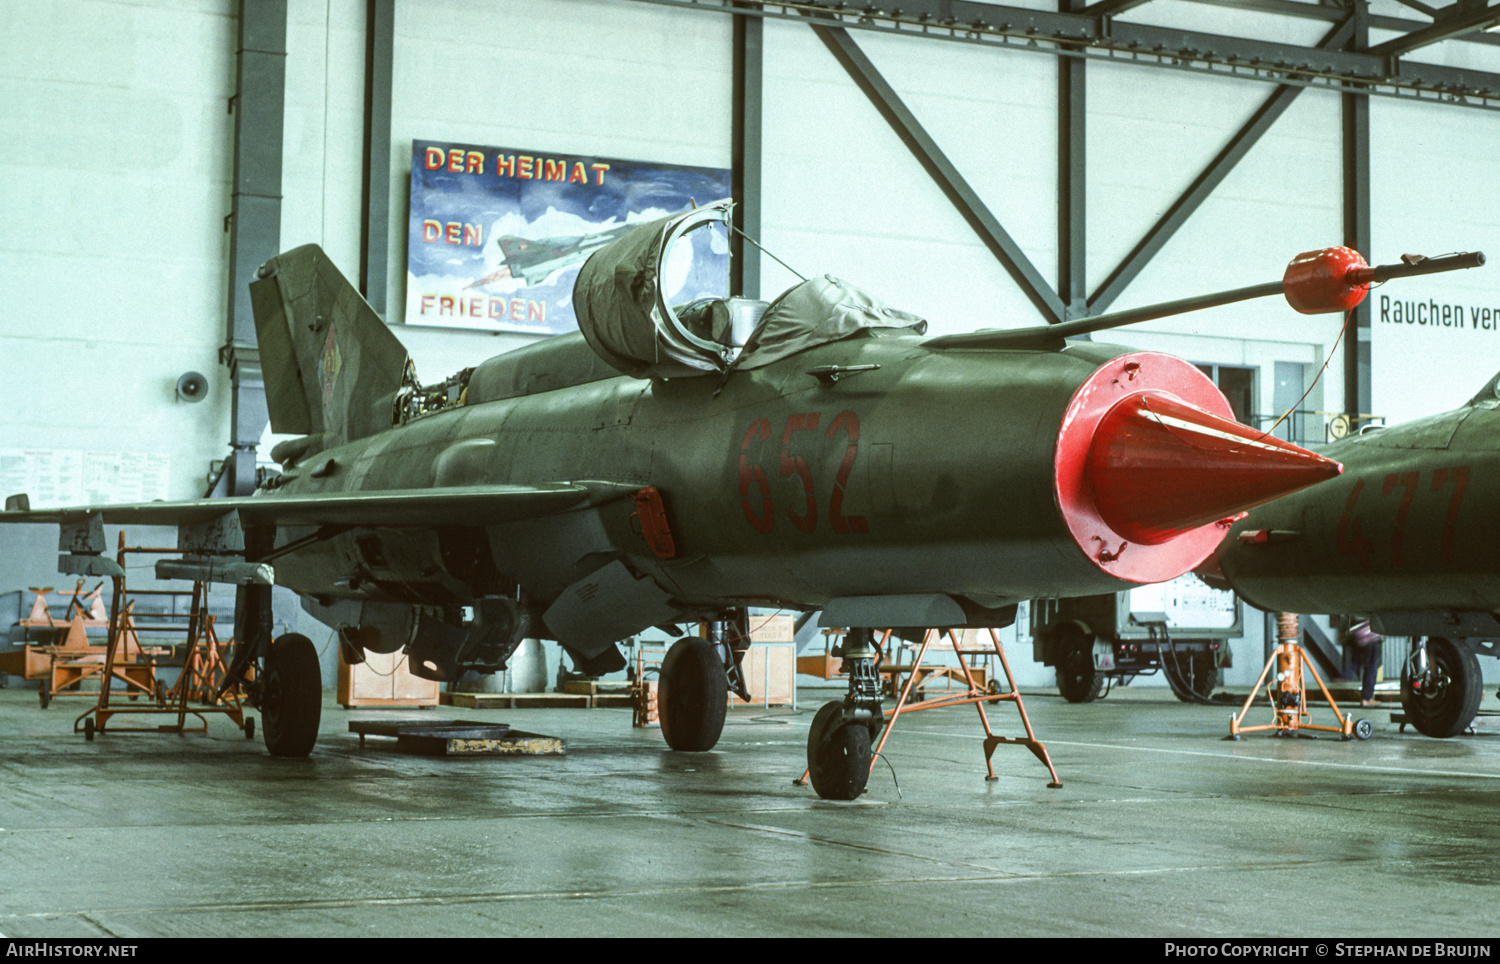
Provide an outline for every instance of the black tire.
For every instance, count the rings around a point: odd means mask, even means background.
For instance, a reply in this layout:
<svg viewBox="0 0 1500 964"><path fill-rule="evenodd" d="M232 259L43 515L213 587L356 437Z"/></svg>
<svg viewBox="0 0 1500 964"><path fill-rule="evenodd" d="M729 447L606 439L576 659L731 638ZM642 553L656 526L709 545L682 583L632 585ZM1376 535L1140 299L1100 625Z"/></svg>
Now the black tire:
<svg viewBox="0 0 1500 964"><path fill-rule="evenodd" d="M1477 712L1482 693L1483 680L1477 657L1470 647L1442 637L1429 637L1426 646L1431 680L1420 693L1409 677L1409 671L1403 667L1401 685L1402 705L1407 719L1420 733L1435 738L1446 738L1459 735L1469 728Z"/></svg>
<svg viewBox="0 0 1500 964"><path fill-rule="evenodd" d="M91 742L94 740L96 729L94 718L92 716L85 718L83 728L84 736L86 741Z"/></svg>
<svg viewBox="0 0 1500 964"><path fill-rule="evenodd" d="M1061 695L1068 701L1074 703L1087 703L1098 699L1103 690L1106 676L1095 668L1092 655L1093 637L1076 628L1060 631L1057 645L1059 654L1056 664L1057 684Z"/></svg>
<svg viewBox="0 0 1500 964"><path fill-rule="evenodd" d="M244 735L247 740L253 740L255 732L255 719L252 717L246 717L244 721Z"/></svg>
<svg viewBox="0 0 1500 964"><path fill-rule="evenodd" d="M658 716L662 733L669 747L679 751L698 752L710 750L716 745L723 729L727 709L728 691L725 666L716 646L704 639L684 636L672 646L663 661L659 675Z"/></svg>
<svg viewBox="0 0 1500 964"><path fill-rule="evenodd" d="M810 728L807 749L810 782L820 798L829 800L852 801L865 792L871 765L871 730L865 723L846 721L842 702L829 702L819 709Z"/></svg>
<svg viewBox="0 0 1500 964"><path fill-rule="evenodd" d="M43 680L39 685L39 696L40 708L45 710L49 707L51 700L51 696L47 681Z"/></svg>
<svg viewBox="0 0 1500 964"><path fill-rule="evenodd" d="M1356 738L1361 741L1369 739L1373 732L1373 725L1369 719L1361 719L1355 722L1353 729L1353 733Z"/></svg>
<svg viewBox="0 0 1500 964"><path fill-rule="evenodd" d="M1177 685L1171 686L1173 694L1182 702L1197 703L1209 700L1218 682L1218 668L1214 653L1208 651L1174 654L1165 646L1162 651L1163 673L1171 674Z"/></svg>
<svg viewBox="0 0 1500 964"><path fill-rule="evenodd" d="M316 742L320 723L322 694L321 671L315 647L307 637L293 633L284 635L273 642L264 670L260 700L264 742L271 755L281 757L304 757L310 754Z"/></svg>

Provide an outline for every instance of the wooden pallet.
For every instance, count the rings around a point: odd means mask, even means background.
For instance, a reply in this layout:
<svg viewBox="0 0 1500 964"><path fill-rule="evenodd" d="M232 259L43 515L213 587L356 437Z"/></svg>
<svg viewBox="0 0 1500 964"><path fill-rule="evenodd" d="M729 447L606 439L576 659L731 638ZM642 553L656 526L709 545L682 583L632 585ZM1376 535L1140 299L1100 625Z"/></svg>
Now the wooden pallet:
<svg viewBox="0 0 1500 964"><path fill-rule="evenodd" d="M601 692L593 695L582 693L520 693L512 694L490 693L463 693L443 694L441 698L444 704L462 708L479 709L568 708L580 709L595 708L630 708L631 702L630 693L626 692Z"/></svg>

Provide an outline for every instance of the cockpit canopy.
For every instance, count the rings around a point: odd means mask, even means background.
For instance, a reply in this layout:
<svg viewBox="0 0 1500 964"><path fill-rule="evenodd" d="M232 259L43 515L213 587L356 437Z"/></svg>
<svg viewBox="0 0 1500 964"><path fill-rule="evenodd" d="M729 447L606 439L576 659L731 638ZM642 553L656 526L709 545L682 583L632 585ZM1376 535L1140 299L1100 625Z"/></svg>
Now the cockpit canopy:
<svg viewBox="0 0 1500 964"><path fill-rule="evenodd" d="M581 269L574 287L574 305L581 333L596 353L618 371L639 378L672 378L760 367L813 346L847 338L873 328L907 328L923 334L927 322L914 315L886 307L876 298L829 275L805 281L781 294L772 304L740 298L704 299L677 306L668 305L661 290L662 263L671 244L691 231L715 221L729 221L730 201L720 202L643 225L594 253Z"/></svg>

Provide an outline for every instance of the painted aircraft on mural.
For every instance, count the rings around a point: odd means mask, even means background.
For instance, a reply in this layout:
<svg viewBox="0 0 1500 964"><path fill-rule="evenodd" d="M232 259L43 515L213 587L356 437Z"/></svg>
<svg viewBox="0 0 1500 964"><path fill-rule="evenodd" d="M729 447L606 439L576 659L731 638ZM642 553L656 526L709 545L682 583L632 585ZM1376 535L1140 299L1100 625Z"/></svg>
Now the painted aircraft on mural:
<svg viewBox="0 0 1500 964"><path fill-rule="evenodd" d="M501 253L501 263L495 270L466 286L467 289L481 288L510 279L520 280L526 285L535 285L544 281L555 272L584 261L595 251L622 236L637 225L624 224L592 233L576 236L531 239L513 235L497 236L493 242Z"/></svg>

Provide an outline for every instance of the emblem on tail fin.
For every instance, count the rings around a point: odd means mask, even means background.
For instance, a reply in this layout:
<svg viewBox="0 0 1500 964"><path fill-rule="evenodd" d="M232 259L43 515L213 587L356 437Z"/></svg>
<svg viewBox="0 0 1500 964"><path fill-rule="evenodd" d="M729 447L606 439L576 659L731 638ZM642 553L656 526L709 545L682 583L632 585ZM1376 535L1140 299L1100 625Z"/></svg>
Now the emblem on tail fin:
<svg viewBox="0 0 1500 964"><path fill-rule="evenodd" d="M334 393L334 387L341 365L341 360L338 348L335 326L329 325L328 336L324 346L320 366L325 425L330 420Z"/></svg>

